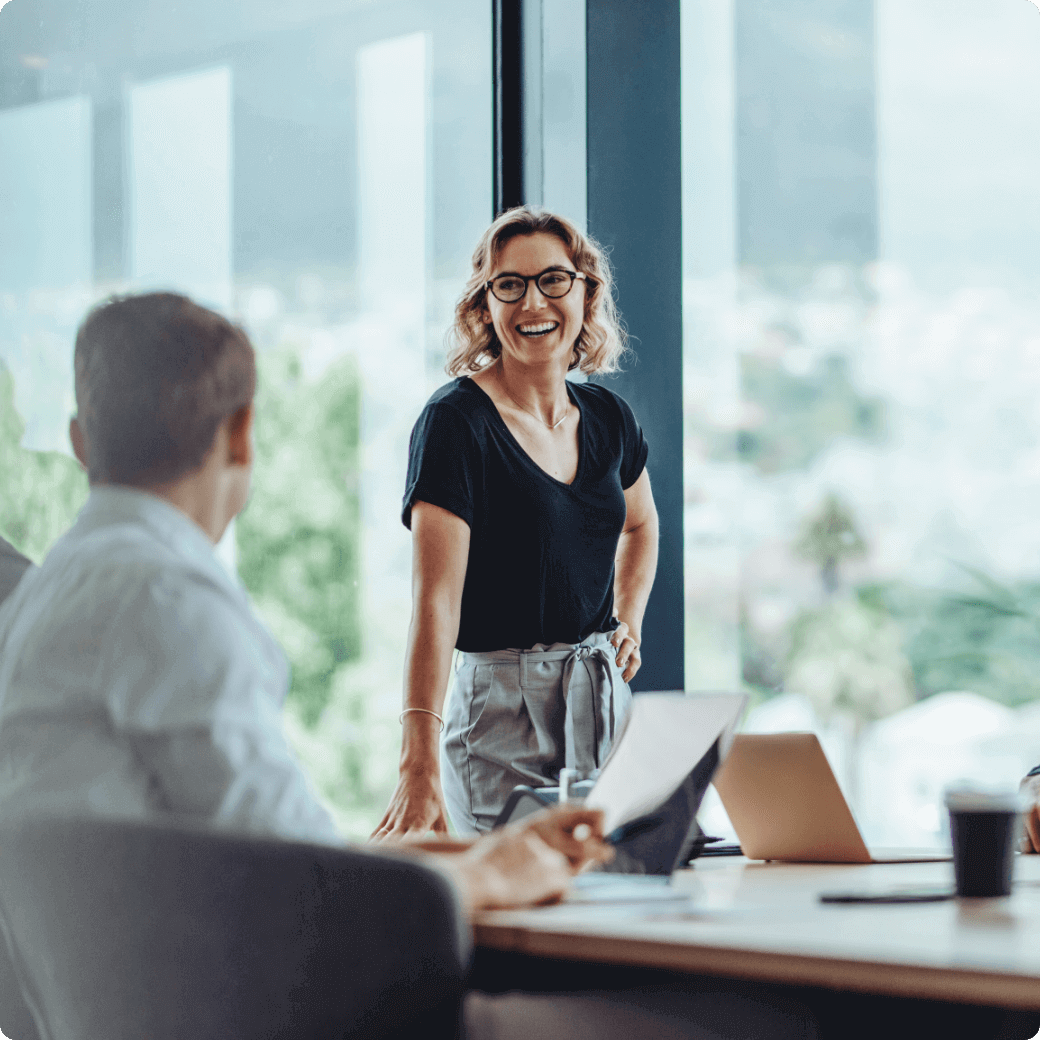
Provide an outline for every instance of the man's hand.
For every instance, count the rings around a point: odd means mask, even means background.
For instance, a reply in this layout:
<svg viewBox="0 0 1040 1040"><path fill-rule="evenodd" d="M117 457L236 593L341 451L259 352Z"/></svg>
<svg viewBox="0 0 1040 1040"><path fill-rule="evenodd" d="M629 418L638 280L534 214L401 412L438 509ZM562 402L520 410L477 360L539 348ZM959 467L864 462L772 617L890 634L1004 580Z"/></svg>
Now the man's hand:
<svg viewBox="0 0 1040 1040"><path fill-rule="evenodd" d="M536 814L527 819L481 836L463 855L437 858L453 875L470 909L489 909L547 903L559 900L566 891L574 874L595 862L604 862L613 857L613 849L602 842L602 812L565 805Z"/></svg>
<svg viewBox="0 0 1040 1040"><path fill-rule="evenodd" d="M1021 842L1021 851L1025 853L1035 853L1040 852L1040 776L1026 776L1020 784L1020 792L1028 802L1029 808L1023 812L1024 832Z"/></svg>
<svg viewBox="0 0 1040 1040"><path fill-rule="evenodd" d="M447 814L438 775L430 771L411 770L402 772L386 813L369 840L377 842L408 840L420 840L426 837L430 831L447 836L448 831Z"/></svg>
<svg viewBox="0 0 1040 1040"><path fill-rule="evenodd" d="M573 872L577 873L594 864L608 862L614 858L614 848L603 841L603 814L601 810L584 808L579 805L564 805L541 811L518 822L515 826L535 833L547 844L565 856Z"/></svg>

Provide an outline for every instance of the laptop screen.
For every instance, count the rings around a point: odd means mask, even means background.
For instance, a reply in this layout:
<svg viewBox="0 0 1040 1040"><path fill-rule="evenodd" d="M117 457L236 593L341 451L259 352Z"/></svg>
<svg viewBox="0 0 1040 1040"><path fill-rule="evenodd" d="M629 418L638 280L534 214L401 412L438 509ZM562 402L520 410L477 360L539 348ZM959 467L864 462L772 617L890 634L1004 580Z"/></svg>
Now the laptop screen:
<svg viewBox="0 0 1040 1040"><path fill-rule="evenodd" d="M606 872L669 875L684 865L700 847L697 840L701 832L696 819L696 814L720 761L719 739L716 740L672 795L653 811L617 828L608 838L615 846L615 860L599 868Z"/></svg>

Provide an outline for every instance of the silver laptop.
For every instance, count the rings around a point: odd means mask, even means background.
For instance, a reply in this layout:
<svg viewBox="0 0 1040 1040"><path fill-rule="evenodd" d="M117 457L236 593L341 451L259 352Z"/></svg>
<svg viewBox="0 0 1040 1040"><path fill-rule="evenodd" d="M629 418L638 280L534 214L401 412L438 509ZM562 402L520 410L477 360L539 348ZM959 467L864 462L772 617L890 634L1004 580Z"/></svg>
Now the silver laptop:
<svg viewBox="0 0 1040 1040"><path fill-rule="evenodd" d="M933 849L868 849L816 736L811 733L784 733L780 734L738 734L713 782L738 836L744 855L751 859L827 863L934 862L952 859L952 854Z"/></svg>

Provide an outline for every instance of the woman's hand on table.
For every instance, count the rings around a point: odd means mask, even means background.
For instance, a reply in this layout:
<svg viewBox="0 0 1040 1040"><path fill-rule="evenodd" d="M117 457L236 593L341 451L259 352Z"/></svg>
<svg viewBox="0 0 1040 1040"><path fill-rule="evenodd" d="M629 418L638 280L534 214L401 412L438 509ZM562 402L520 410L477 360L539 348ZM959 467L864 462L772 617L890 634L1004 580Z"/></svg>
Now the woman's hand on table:
<svg viewBox="0 0 1040 1040"><path fill-rule="evenodd" d="M446 808L438 774L433 771L421 770L402 771L386 813L369 840L377 842L424 839L430 833L448 835L448 824Z"/></svg>
<svg viewBox="0 0 1040 1040"><path fill-rule="evenodd" d="M616 663L622 671L622 676L625 682L630 682L641 666L640 641L637 634L632 631L626 622L620 621L617 627L610 636L610 641L616 652Z"/></svg>

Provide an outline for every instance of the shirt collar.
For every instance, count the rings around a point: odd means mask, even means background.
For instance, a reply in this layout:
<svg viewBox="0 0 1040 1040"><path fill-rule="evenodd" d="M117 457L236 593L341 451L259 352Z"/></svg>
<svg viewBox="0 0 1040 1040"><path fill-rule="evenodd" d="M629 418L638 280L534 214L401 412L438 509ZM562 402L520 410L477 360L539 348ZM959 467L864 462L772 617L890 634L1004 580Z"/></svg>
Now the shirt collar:
<svg viewBox="0 0 1040 1040"><path fill-rule="evenodd" d="M124 486L105 485L92 487L87 501L79 515L76 526L83 534L101 527L119 523L138 524L146 528L169 549L218 580L226 586L239 590L239 586L217 558L214 545L204 531L191 519L170 503L151 493Z"/></svg>

